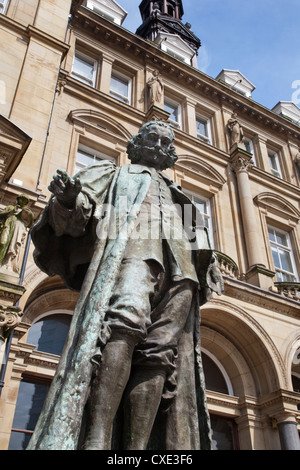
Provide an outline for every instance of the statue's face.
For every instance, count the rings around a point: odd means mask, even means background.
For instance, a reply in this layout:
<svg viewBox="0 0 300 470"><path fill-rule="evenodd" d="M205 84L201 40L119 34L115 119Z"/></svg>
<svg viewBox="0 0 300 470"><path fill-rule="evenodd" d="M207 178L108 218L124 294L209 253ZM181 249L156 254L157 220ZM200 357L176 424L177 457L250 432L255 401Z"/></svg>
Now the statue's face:
<svg viewBox="0 0 300 470"><path fill-rule="evenodd" d="M168 156L173 140L171 133L167 128L161 126L157 126L153 125L148 128L143 134L140 143L141 158L139 163L150 167L159 168L164 168L164 163Z"/></svg>

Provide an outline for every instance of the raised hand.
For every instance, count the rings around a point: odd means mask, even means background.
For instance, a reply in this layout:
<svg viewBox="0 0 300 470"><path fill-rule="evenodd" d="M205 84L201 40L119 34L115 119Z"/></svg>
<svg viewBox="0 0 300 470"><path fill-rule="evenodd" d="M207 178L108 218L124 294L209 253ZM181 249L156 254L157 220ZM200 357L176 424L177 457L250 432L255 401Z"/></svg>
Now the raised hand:
<svg viewBox="0 0 300 470"><path fill-rule="evenodd" d="M59 202L64 206L69 209L73 208L77 197L81 190L81 184L78 178L74 179L68 175L68 173L64 170L57 170L57 172L50 184L48 188L56 197Z"/></svg>

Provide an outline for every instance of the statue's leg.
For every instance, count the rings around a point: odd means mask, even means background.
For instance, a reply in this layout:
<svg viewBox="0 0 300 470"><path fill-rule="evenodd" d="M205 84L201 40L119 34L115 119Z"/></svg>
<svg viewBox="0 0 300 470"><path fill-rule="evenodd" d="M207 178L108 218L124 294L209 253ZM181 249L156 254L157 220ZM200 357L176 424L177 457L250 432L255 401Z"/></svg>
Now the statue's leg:
<svg viewBox="0 0 300 470"><path fill-rule="evenodd" d="M177 353L177 345L190 311L193 295L195 291L195 284L187 279L172 285L159 304L153 311L151 315L153 322L148 331L147 339L142 343L138 345L135 352L133 373L127 386L124 405L124 450L145 450L147 446L157 412L161 401L166 380L174 372Z"/></svg>
<svg viewBox="0 0 300 470"><path fill-rule="evenodd" d="M130 374L132 353L135 345L134 336L121 338L112 338L104 348L100 366L92 382L91 391L87 406L87 412L86 421L87 433L83 447L86 450L110 450L113 424L114 419Z"/></svg>
<svg viewBox="0 0 300 470"><path fill-rule="evenodd" d="M92 381L90 397L87 406L87 433L83 447L87 450L96 449L107 450L111 449L111 438L114 419L130 375L133 351L137 343L145 337L147 328L150 323L150 316L151 308L149 298L154 291L156 283L156 278L147 264L141 259L124 259L109 307L106 314L106 319L111 328L112 334L111 338L104 348L99 369L96 376Z"/></svg>
<svg viewBox="0 0 300 470"><path fill-rule="evenodd" d="M130 382L126 391L124 405L124 427L123 444L125 450L146 450L152 429L157 413L160 404L166 377L165 370L146 368L145 369L137 368L130 379Z"/></svg>

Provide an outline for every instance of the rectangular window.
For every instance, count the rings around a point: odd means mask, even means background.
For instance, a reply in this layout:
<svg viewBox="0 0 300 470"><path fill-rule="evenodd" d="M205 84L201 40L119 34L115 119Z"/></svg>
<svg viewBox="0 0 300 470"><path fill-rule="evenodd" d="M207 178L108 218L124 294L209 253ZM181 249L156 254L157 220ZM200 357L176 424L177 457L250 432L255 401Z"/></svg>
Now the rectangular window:
<svg viewBox="0 0 300 470"><path fill-rule="evenodd" d="M76 159L75 172L75 174L79 171L86 167L94 164L101 160L109 160L114 161L116 160L112 157L108 156L105 154L92 149L86 146L81 144L78 148Z"/></svg>
<svg viewBox="0 0 300 470"><path fill-rule="evenodd" d="M169 99L165 99L164 106L165 111L167 111L170 115L168 121L171 125L177 128L181 129L182 128L181 105Z"/></svg>
<svg viewBox="0 0 300 470"><path fill-rule="evenodd" d="M268 230L270 243L276 275L276 277L278 282L297 282L298 278L296 270L295 264L290 238L288 233L280 230L276 228L268 226Z"/></svg>
<svg viewBox="0 0 300 470"><path fill-rule="evenodd" d="M212 143L211 134L210 120L203 117L196 116L196 120L197 138L205 142L210 144Z"/></svg>
<svg viewBox="0 0 300 470"><path fill-rule="evenodd" d="M247 152L251 154L252 154L252 160L254 165L256 166L256 160L255 156L253 143L250 139L246 138L244 138L244 144Z"/></svg>
<svg viewBox="0 0 300 470"><path fill-rule="evenodd" d="M75 52L71 76L90 86L94 87L95 85L97 69L97 64L95 60L79 52Z"/></svg>
<svg viewBox="0 0 300 470"><path fill-rule="evenodd" d="M185 191L186 195L190 198L193 203L197 208L202 216L204 224L204 225L208 230L209 238L212 249L214 247L213 230L211 211L211 207L210 200L206 198L194 194L188 191Z"/></svg>
<svg viewBox="0 0 300 470"><path fill-rule="evenodd" d="M132 80L124 75L113 71L111 76L110 95L119 100L125 103L130 105L131 103L132 85Z"/></svg>
<svg viewBox="0 0 300 470"><path fill-rule="evenodd" d="M0 0L0 14L5 14L8 6L9 0Z"/></svg>
<svg viewBox="0 0 300 470"><path fill-rule="evenodd" d="M269 160L271 171L271 173L275 176L279 178L282 178L282 174L280 166L279 158L277 153L276 152L268 151Z"/></svg>
<svg viewBox="0 0 300 470"><path fill-rule="evenodd" d="M32 436L33 432L42 409L43 404L49 390L49 384L42 382L41 383L29 380L22 380L20 384L11 434L9 446L9 450L24 450L27 448L29 441Z"/></svg>

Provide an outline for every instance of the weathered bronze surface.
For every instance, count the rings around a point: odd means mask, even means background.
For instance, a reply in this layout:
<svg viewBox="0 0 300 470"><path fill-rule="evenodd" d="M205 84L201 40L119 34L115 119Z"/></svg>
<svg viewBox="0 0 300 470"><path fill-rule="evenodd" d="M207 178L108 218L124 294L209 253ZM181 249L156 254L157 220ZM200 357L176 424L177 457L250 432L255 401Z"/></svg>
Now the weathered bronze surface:
<svg viewBox="0 0 300 470"><path fill-rule="evenodd" d="M117 169L110 161L103 161L82 170L72 179L63 169L58 171L49 187L53 196L31 233L35 248L35 260L39 267L50 275L60 274L69 288L81 291L63 354L35 431L28 449L157 449L207 449L211 448L210 427L205 396L205 388L200 350L200 305L206 302L214 291L221 295L223 287L222 279L199 212L179 187L161 171L174 165L177 158L172 129L164 123L151 122L144 125L128 144L128 155L132 163Z"/></svg>

